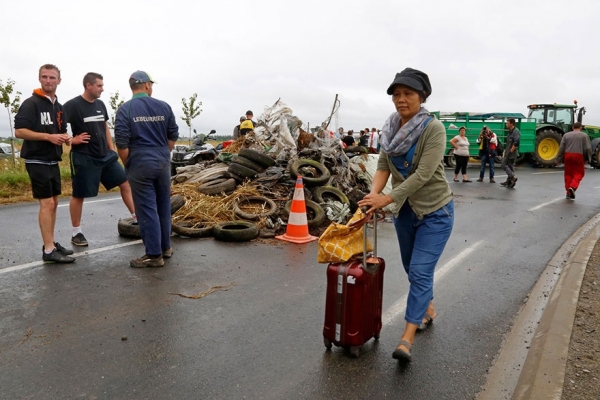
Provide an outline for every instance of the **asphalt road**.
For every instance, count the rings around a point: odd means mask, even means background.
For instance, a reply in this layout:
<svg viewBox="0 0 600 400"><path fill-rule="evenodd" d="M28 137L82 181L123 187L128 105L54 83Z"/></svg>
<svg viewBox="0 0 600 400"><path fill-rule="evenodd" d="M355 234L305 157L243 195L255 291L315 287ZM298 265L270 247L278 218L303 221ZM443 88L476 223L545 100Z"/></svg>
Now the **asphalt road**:
<svg viewBox="0 0 600 400"><path fill-rule="evenodd" d="M578 228L600 211L597 199L600 186L600 171L589 169L575 201L564 200L561 169L518 168L518 186L512 190L488 182L450 183L455 195L456 213L454 230L436 272L435 299L439 315L431 329L419 335L413 349L413 364L402 368L391 356L404 325L403 314L408 284L400 263L392 224L380 223L378 251L387 260L384 295L384 325L380 340L367 342L357 360L338 348L326 352L322 338L325 286L325 265L316 263L316 243L297 245L281 242L222 243L209 239L173 238L174 257L161 269L131 269L128 261L143 254L141 242L120 238L116 230L117 219L127 217L126 208L114 194L100 197L84 205L83 225L90 247L77 249L77 261L70 265L42 265L36 203L0 206L0 398L213 399L327 399L338 398L473 399L486 381L486 374L525 298L558 248ZM56 240L69 247L70 225L67 200L62 200L58 213ZM183 298L173 293L195 295L220 284L233 286L198 299ZM477 179L477 168L469 168L470 179ZM497 174L497 183L506 177Z"/></svg>

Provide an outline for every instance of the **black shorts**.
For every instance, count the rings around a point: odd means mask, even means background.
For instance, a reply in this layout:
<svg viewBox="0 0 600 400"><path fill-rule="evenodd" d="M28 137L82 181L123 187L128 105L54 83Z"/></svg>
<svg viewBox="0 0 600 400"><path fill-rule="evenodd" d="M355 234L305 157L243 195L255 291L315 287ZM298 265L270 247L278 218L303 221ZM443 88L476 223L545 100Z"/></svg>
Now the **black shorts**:
<svg viewBox="0 0 600 400"><path fill-rule="evenodd" d="M120 185L127 181L124 169L118 161L118 156L116 152L110 151L102 158L97 158L84 154L72 151L70 154L70 161L73 191L72 193L73 197L82 198L93 197L97 196L100 183L108 190Z"/></svg>
<svg viewBox="0 0 600 400"><path fill-rule="evenodd" d="M50 165L33 163L26 163L25 166L31 181L33 197L37 199L43 199L55 197L61 194L61 178L59 164Z"/></svg>

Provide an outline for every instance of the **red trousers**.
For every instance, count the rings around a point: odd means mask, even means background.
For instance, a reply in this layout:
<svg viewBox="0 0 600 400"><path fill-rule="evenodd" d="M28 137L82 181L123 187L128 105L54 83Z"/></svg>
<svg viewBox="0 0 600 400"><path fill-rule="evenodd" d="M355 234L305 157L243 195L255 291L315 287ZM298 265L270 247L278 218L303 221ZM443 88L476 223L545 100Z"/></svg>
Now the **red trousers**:
<svg viewBox="0 0 600 400"><path fill-rule="evenodd" d="M585 162L582 154L578 153L564 153L564 173L565 189L567 192L569 188L577 189L579 185L585 174Z"/></svg>

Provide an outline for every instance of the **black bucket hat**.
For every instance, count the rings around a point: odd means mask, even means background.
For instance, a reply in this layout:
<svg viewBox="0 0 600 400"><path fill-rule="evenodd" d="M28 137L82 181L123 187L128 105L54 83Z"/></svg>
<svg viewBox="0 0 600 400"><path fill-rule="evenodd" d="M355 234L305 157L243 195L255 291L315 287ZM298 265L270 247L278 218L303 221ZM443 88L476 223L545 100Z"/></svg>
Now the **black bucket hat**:
<svg viewBox="0 0 600 400"><path fill-rule="evenodd" d="M403 85L411 88L417 91L424 92L426 99L432 92L432 90L428 75L421 71L411 68L406 68L401 72L396 74L394 80L388 88L387 93L388 95L392 95L396 85Z"/></svg>

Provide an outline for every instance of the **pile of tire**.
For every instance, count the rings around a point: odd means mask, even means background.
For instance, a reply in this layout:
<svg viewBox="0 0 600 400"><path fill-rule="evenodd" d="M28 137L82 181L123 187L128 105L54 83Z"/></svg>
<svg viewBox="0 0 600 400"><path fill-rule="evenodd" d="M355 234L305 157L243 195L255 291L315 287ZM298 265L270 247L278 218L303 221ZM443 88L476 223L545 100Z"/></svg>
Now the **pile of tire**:
<svg viewBox="0 0 600 400"><path fill-rule="evenodd" d="M327 185L331 177L329 169L324 165L316 161L309 159L298 159L289 166L290 174L295 178L302 175L303 184L311 191L313 200L306 199L305 203L307 211L307 223L309 228L316 228L322 225L325 220L325 212L323 205L330 201L336 201L350 205L348 197L340 190L332 186ZM287 202L284 207L283 213L286 218L288 217L293 199Z"/></svg>
<svg viewBox="0 0 600 400"><path fill-rule="evenodd" d="M251 149L240 149L237 155L233 157L227 171L237 182L242 182L246 179L252 179L256 178L258 174L264 172L265 169L275 164L275 161L267 155Z"/></svg>
<svg viewBox="0 0 600 400"><path fill-rule="evenodd" d="M198 191L203 194L213 196L211 195L229 194L233 192L237 185L235 180L227 170L229 168L225 165L207 169L201 173L194 179L199 184Z"/></svg>

